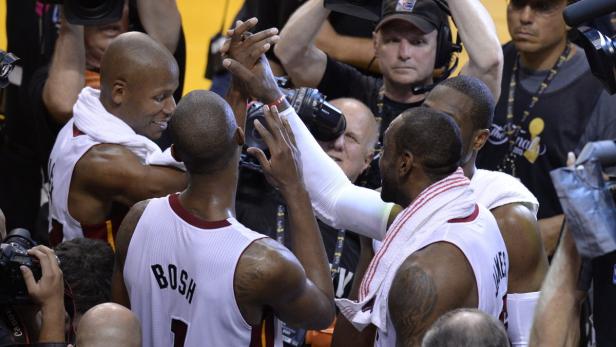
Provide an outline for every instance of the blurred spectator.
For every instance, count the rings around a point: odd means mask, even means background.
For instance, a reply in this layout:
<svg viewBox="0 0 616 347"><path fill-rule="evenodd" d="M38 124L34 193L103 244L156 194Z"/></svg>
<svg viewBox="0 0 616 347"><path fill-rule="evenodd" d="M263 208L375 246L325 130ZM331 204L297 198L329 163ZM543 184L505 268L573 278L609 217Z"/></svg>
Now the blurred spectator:
<svg viewBox="0 0 616 347"><path fill-rule="evenodd" d="M114 256L111 247L103 241L84 238L78 238L72 240L63 242L56 247L55 251L60 261L60 265L63 272L65 281L70 289L69 293L72 297L74 303L76 316L73 319L73 324L76 329L80 322L82 315L91 308L99 304L111 301L111 278L113 270Z"/></svg>
<svg viewBox="0 0 616 347"><path fill-rule="evenodd" d="M421 344L422 347L509 347L510 345L502 322L476 309L461 308L448 312L441 316L432 326L425 335Z"/></svg>
<svg viewBox="0 0 616 347"><path fill-rule="evenodd" d="M577 146L590 118L597 113L614 114L616 105L603 89L601 83L591 75L583 49L572 44L567 39L567 30L562 14L568 0L512 0L507 7L508 26L512 41L503 46L505 60L502 84L502 93L497 105L489 139L478 158L478 167L492 170L499 170L517 177L538 198L540 205L538 216L544 247L550 257L554 252L563 222L562 210L549 175L550 170L564 166L568 153Z"/></svg>
<svg viewBox="0 0 616 347"><path fill-rule="evenodd" d="M103 303L95 306L90 309L85 313L77 330L77 335L76 346L81 347L142 347L141 327L140 323L134 313L123 306L112 303Z"/></svg>

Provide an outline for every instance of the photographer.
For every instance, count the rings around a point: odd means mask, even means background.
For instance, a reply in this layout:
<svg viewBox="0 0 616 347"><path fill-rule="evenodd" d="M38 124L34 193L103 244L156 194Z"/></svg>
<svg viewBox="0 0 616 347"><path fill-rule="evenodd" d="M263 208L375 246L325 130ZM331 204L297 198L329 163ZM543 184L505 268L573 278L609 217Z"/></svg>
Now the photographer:
<svg viewBox="0 0 616 347"><path fill-rule="evenodd" d="M330 98L347 97L356 98L367 104L375 115L382 118L381 136L392 120L404 110L421 105L426 93L435 83L434 70L447 71L452 64L453 42L447 33L449 29L448 18L434 0L401 1L387 0L383 2L383 15L373 34L374 53L383 74L383 79L366 76L353 68L332 59L314 45L315 38L330 11L323 7L323 0L310 0L295 12L281 32L281 39L273 49L296 86L316 87ZM502 54L492 19L479 0L456 0L449 3L451 13L470 57L469 63L462 69L462 73L480 78L487 84L495 97L499 96L502 64Z"/></svg>
<svg viewBox="0 0 616 347"><path fill-rule="evenodd" d="M609 126L608 120L616 111L616 98L610 97L603 89L601 83L592 75L583 49L568 40L568 29L563 19L563 12L569 0L511 0L507 8L508 29L513 40L503 46L504 64L501 96L497 103L488 141L480 153L477 163L480 168L505 172L517 177L539 200L538 220L542 238L548 257L553 255L562 230L563 212L549 173L554 169L565 166L567 153L577 147L583 133L590 126L589 119L596 119L593 131Z"/></svg>
<svg viewBox="0 0 616 347"><path fill-rule="evenodd" d="M5 314L0 328L0 346L10 346L23 342L36 342L35 346L60 347L65 346L65 330L64 285L62 272L59 267L58 259L52 250L44 246L36 246L27 251L28 255L37 259L41 270L41 277L37 282L32 271L28 267L21 265L20 269L31 301L39 306L35 308L28 305L4 305L3 310ZM37 310L41 315L41 325L37 326Z"/></svg>

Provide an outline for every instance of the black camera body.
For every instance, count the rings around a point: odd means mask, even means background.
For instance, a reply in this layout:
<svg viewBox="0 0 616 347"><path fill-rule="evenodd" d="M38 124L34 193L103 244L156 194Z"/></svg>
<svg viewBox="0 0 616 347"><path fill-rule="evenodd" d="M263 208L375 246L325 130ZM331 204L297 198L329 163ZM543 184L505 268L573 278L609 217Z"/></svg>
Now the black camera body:
<svg viewBox="0 0 616 347"><path fill-rule="evenodd" d="M120 20L122 16L125 0L44 0L41 2L52 4L62 4L65 17L69 23L77 25L102 25L112 23Z"/></svg>
<svg viewBox="0 0 616 347"><path fill-rule="evenodd" d="M316 139L320 141L333 141L343 134L346 128L346 121L342 112L325 100L324 95L314 88L307 88L289 89L281 88L289 103L294 109ZM259 119L262 124L266 125L262 108L263 104L258 102L253 102L249 107L246 118L246 143L247 147L256 147L267 152L267 147L254 126L254 121ZM280 85L286 84L285 79L281 78L277 80Z"/></svg>
<svg viewBox="0 0 616 347"><path fill-rule="evenodd" d="M20 228L11 231L0 246L0 305L7 304L19 304L30 303L29 295L19 266L27 266L33 273L37 281L41 276L41 268L38 259L27 254L28 249L33 248L36 244L32 239L28 230Z"/></svg>

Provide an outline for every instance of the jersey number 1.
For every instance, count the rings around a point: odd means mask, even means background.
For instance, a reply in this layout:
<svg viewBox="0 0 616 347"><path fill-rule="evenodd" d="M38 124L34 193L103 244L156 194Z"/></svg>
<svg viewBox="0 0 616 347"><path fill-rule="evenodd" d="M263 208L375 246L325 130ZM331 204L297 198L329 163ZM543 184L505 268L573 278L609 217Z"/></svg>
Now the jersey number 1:
<svg viewBox="0 0 616 347"><path fill-rule="evenodd" d="M176 347L183 347L185 343L185 339L187 334L188 325L184 322L180 320L176 319L172 319L171 324L171 330L174 335L174 342L173 346Z"/></svg>

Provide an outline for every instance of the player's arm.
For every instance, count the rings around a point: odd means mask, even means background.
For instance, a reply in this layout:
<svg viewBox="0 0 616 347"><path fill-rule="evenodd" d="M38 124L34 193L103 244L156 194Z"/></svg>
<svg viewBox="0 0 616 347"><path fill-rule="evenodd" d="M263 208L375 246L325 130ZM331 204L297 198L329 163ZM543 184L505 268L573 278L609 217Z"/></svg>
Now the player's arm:
<svg viewBox="0 0 616 347"><path fill-rule="evenodd" d="M398 346L420 346L423 336L437 318L451 309L466 307L477 307L477 290L472 268L461 251L451 243L439 242L430 245L408 257L400 267L392 283L388 298L389 311L396 333Z"/></svg>
<svg viewBox="0 0 616 347"><path fill-rule="evenodd" d="M114 267L112 278L111 292L112 296L112 301L122 305L130 309L130 301L124 281L123 273L125 261L131 239L139 220L141 217L149 201L145 200L138 203L133 206L123 220L118 231L116 242L116 247Z"/></svg>
<svg viewBox="0 0 616 347"><path fill-rule="evenodd" d="M507 304L508 322L507 330L510 340L514 346L527 346L530 338L531 328L536 305L539 299L541 286L548 270L548 262L544 250L535 215L525 206L519 203L511 203L491 210L496 219L507 248L509 256L509 270Z"/></svg>
<svg viewBox="0 0 616 347"><path fill-rule="evenodd" d="M480 0L457 0L448 2L452 15L465 48L469 56L469 61L462 69L461 74L473 76L479 78L489 87L493 94L495 100L499 100L501 84L503 63L503 56L501 47L492 18Z"/></svg>
<svg viewBox="0 0 616 347"><path fill-rule="evenodd" d="M173 54L176 50L180 35L181 25L181 17L175 0L137 0L137 6L140 20L145 30L149 35L162 44Z"/></svg>
<svg viewBox="0 0 616 347"><path fill-rule="evenodd" d="M142 164L136 156L125 147L113 144L100 144L91 148L77 163L74 174L81 189L89 192L93 195L111 199L130 207L137 202L150 198L163 196L170 193L181 191L186 187L187 181L186 173L175 168Z"/></svg>
<svg viewBox="0 0 616 347"><path fill-rule="evenodd" d="M293 109L284 101L280 106L282 115L287 118L296 139L297 146L300 152L302 175L311 199L313 208L321 220L335 228L351 230L359 234L379 240L383 239L388 223L392 221L399 209L392 210L393 204L389 204L382 201L378 192L353 185L338 165L330 158L326 154L319 145ZM223 65L232 73L237 80L241 81L250 95L267 104L277 100L283 95L274 80L273 75L265 58L260 55L260 62L254 65L247 63L243 63L232 57L223 61ZM259 52L263 47L253 47L254 52Z"/></svg>
<svg viewBox="0 0 616 347"><path fill-rule="evenodd" d="M536 218L530 210L522 204L516 203L512 203L492 209L491 211L496 219L500 230L506 244L510 260L508 287L508 293L519 293L538 292L548 270L548 262L543 247L541 237L539 232Z"/></svg>
<svg viewBox="0 0 616 347"><path fill-rule="evenodd" d="M327 56L323 51L316 47L314 43L322 25L330 14L330 10L324 8L323 0L309 0L296 10L286 23L280 34L280 40L274 49L276 55L282 63L285 70L295 85L310 87L316 87L322 79L327 65Z"/></svg>
<svg viewBox="0 0 616 347"><path fill-rule="evenodd" d="M281 283L286 287L283 291L267 297L265 303L274 308L279 318L292 325L294 324L313 329L325 329L333 320L335 312L333 287L326 254L320 232L310 204L309 193L305 190L297 159L298 153L293 135L287 122L280 118L276 108L264 107L266 125L255 120L255 127L267 145L270 153L269 160L259 148L248 148L249 153L257 158L269 182L278 189L286 202L289 218L292 250L299 263L287 255L282 256L288 260L280 262L281 268L274 267L272 275L279 279L271 283Z"/></svg>

